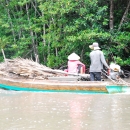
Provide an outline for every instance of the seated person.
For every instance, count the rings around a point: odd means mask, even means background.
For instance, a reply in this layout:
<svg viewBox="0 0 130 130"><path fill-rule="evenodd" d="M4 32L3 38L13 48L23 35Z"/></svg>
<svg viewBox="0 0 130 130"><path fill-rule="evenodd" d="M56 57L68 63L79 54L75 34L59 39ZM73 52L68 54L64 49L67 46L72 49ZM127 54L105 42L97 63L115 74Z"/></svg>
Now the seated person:
<svg viewBox="0 0 130 130"><path fill-rule="evenodd" d="M122 76L123 72L118 64L112 63L110 65L110 69L111 69L109 74L110 78L114 80L118 80L120 77L121 74Z"/></svg>
<svg viewBox="0 0 130 130"><path fill-rule="evenodd" d="M81 73L81 74L85 73L85 65L81 62L79 60L80 58L77 54L73 53L69 55L68 58L68 71L67 69L68 73Z"/></svg>

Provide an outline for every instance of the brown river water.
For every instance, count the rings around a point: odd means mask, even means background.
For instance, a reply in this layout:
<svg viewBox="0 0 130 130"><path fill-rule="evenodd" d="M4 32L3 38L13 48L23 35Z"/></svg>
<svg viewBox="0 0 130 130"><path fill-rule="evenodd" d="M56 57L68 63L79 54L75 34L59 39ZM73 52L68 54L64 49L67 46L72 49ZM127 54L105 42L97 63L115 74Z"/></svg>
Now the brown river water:
<svg viewBox="0 0 130 130"><path fill-rule="evenodd" d="M116 94L91 94L80 93L58 92L28 92L16 91L0 90L0 129L3 130L130 130L130 93Z"/></svg>

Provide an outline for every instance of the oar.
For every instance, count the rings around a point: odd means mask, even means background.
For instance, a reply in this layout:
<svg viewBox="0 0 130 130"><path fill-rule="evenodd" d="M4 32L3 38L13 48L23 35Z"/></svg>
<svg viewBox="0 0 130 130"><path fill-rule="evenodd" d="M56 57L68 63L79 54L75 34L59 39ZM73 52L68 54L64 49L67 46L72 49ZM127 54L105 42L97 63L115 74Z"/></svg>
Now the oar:
<svg viewBox="0 0 130 130"><path fill-rule="evenodd" d="M119 82L121 80L126 86L130 86L128 85L129 83L125 81L121 78L119 78Z"/></svg>
<svg viewBox="0 0 130 130"><path fill-rule="evenodd" d="M116 83L118 82L116 82L103 72L101 73L104 75L114 83L118 84Z"/></svg>
<svg viewBox="0 0 130 130"><path fill-rule="evenodd" d="M130 86L128 84L130 83L128 83L121 78L119 78L119 81L122 81L126 86ZM113 80L107 75L103 72L102 73L109 78L112 82L116 83L118 83ZM103 71L107 72L104 70L103 70Z"/></svg>

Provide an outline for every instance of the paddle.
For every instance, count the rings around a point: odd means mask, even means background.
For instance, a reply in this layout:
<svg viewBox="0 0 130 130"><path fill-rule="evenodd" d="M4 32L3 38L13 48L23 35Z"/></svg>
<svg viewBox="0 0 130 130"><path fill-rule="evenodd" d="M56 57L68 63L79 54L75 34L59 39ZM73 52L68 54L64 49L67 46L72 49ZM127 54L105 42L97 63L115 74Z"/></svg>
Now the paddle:
<svg viewBox="0 0 130 130"><path fill-rule="evenodd" d="M114 83L118 84L116 83L118 82L116 82L112 79L110 79L112 78L103 72L104 70L106 72L104 69L102 72L103 76L104 75Z"/></svg>

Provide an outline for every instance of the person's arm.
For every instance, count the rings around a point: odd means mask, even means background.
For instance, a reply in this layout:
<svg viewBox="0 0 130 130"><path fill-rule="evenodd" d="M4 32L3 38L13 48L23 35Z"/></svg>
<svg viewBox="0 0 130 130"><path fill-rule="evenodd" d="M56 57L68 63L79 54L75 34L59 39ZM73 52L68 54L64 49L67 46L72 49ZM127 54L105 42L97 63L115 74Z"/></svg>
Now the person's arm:
<svg viewBox="0 0 130 130"><path fill-rule="evenodd" d="M82 62L78 61L77 65L78 64L85 66Z"/></svg>
<svg viewBox="0 0 130 130"><path fill-rule="evenodd" d="M79 60L77 64L82 65L80 72L81 73L85 73L86 66L84 66L86 65L81 62Z"/></svg>
<svg viewBox="0 0 130 130"><path fill-rule="evenodd" d="M106 62L103 52L101 52L101 61L105 67L106 66L109 70L110 68Z"/></svg>

